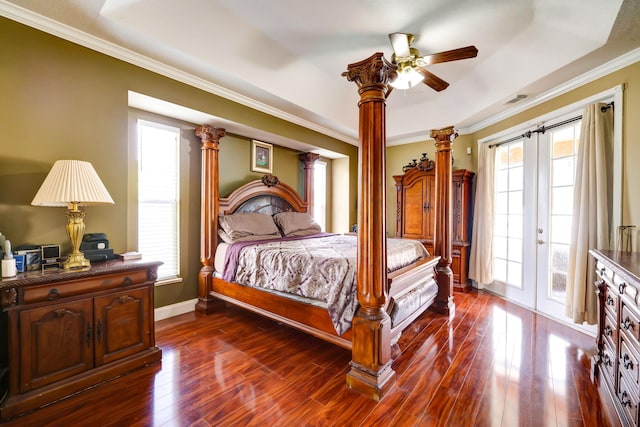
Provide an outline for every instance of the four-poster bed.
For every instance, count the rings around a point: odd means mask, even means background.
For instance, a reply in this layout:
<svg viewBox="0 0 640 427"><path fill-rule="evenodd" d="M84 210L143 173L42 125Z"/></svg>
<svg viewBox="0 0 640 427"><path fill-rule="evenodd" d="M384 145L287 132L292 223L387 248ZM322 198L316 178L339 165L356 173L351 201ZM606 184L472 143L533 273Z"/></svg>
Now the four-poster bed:
<svg viewBox="0 0 640 427"><path fill-rule="evenodd" d="M353 318L351 328L339 335L324 307L253 287L224 280L216 269L216 250L219 245L219 215L231 215L246 212L262 212L271 215L280 212L307 212L313 191L312 171L317 155L306 153L299 155L304 165L304 199L292 188L270 175L244 185L225 198L219 195L218 160L219 144L226 131L209 126L201 126L195 131L202 141L202 203L201 270L199 276L199 300L195 308L200 312L209 313L228 302L253 311L338 345L352 349L351 370L347 376L347 385L378 401L395 381L395 373L391 368L391 345L396 342L403 330L428 307L451 317L454 312L451 265L450 208L451 167L450 150L455 133L452 128L432 132L430 136L436 139L436 202L442 214L438 217L436 237L435 253L391 272L387 272L387 251L385 197L385 102L390 90L387 83L395 73L395 68L378 53L366 60L349 66L345 76L358 85L360 96L359 198L358 213L357 257L355 283L358 308Z"/></svg>

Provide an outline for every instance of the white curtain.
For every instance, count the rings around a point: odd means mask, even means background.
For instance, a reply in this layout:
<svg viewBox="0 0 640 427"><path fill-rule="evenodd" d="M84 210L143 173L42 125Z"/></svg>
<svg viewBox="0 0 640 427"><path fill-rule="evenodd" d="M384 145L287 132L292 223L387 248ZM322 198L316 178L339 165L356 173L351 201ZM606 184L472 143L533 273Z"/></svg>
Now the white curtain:
<svg viewBox="0 0 640 427"><path fill-rule="evenodd" d="M587 253L591 249L609 249L608 183L610 172L607 165L611 164L613 133L612 120L613 108L602 112L601 107L606 104L593 104L585 108L582 118L580 138L576 162L576 175L574 193L571 240L567 278L566 313L576 323L596 324L598 319L597 302L594 283L595 279L595 268L593 258Z"/></svg>
<svg viewBox="0 0 640 427"><path fill-rule="evenodd" d="M493 219L494 195L495 148L489 148L489 144L484 143L479 146L478 171L476 181L476 187L473 222L471 248L469 267L469 277L480 284L488 284L493 282L492 259Z"/></svg>

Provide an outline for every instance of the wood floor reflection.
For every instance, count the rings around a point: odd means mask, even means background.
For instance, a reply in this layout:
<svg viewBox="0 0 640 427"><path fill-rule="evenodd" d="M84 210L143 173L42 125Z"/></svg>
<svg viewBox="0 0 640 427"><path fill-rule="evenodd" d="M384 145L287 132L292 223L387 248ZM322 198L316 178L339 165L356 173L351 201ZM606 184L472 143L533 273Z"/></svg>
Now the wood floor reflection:
<svg viewBox="0 0 640 427"><path fill-rule="evenodd" d="M107 426L230 426L269 425L302 426L306 425L371 426L602 426L617 425L589 377L590 360L595 348L595 339L484 292L455 293L457 312L451 323L431 312L424 313L403 335L394 353L394 368L397 374L397 383L380 403L373 402L345 388L345 377L350 359L349 352L237 308L229 308L218 314L203 316L192 313L157 322L156 339L163 352L162 363L135 372L9 422L6 426Z"/></svg>

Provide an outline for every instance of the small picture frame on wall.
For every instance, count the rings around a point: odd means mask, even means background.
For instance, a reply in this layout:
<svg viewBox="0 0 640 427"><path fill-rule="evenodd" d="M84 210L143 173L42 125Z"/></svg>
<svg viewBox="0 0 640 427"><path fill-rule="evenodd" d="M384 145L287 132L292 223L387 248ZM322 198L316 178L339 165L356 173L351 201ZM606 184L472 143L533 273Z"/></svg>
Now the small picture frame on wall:
<svg viewBox="0 0 640 427"><path fill-rule="evenodd" d="M272 173L273 161L273 144L265 143L260 141L252 140L251 172Z"/></svg>

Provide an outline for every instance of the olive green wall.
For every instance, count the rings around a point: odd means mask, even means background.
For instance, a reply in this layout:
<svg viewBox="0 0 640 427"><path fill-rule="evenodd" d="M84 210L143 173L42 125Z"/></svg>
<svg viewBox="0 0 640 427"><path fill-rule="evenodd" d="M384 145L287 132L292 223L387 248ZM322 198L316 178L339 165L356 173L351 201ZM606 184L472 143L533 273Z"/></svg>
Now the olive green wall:
<svg viewBox="0 0 640 427"><path fill-rule="evenodd" d="M129 214L128 131L129 120L128 91L134 91L268 132L349 156L351 199L349 217L355 222L355 201L357 185L357 148L343 142L254 110L220 97L4 18L0 18L0 38L3 42L0 58L0 127L2 131L0 142L0 230L16 245L27 243L44 243L61 244L64 251L69 249L65 232L65 209L34 207L29 204L56 159L79 159L91 162L115 201L111 206L90 207L86 209L86 232L105 232L115 252L126 251L128 243L127 219ZM156 288L156 306L174 303L197 296L197 273L199 269L199 239L192 238L200 217L199 195L200 189L199 149L190 145L186 161L188 168L188 198L182 219L189 223L188 239L180 244L190 258L183 271L184 283ZM249 172L250 147L248 138L230 135L221 139L220 164L221 193L227 193L237 186L260 175ZM301 173L296 151L276 146L274 150L274 174L301 191Z"/></svg>

